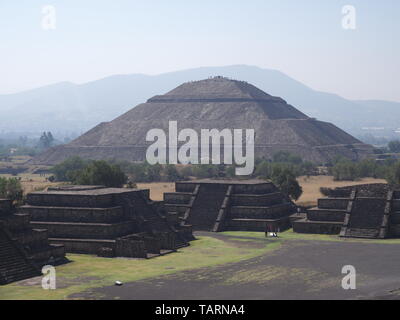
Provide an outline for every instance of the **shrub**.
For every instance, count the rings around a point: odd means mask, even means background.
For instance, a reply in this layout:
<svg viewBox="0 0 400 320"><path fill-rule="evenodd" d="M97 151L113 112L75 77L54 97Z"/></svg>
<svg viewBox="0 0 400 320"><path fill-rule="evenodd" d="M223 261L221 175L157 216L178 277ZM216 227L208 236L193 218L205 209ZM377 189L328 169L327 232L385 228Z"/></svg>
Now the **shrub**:
<svg viewBox="0 0 400 320"><path fill-rule="evenodd" d="M11 199L9 200L16 201L21 201L23 197L23 191L21 183L19 179L17 178L8 178L0 177L0 198Z"/></svg>

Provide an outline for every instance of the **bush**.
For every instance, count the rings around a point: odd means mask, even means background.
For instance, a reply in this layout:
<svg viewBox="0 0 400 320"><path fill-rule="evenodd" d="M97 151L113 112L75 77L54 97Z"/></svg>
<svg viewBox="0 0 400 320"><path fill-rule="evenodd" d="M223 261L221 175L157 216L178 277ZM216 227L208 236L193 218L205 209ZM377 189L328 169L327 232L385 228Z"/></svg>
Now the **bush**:
<svg viewBox="0 0 400 320"><path fill-rule="evenodd" d="M336 181L348 180L353 181L360 177L359 172L357 166L357 164L352 162L348 160L341 160L335 164L331 169L331 173Z"/></svg>
<svg viewBox="0 0 400 320"><path fill-rule="evenodd" d="M400 141L398 140L393 141L389 142L388 147L391 152L396 153L400 153Z"/></svg>
<svg viewBox="0 0 400 320"><path fill-rule="evenodd" d="M8 178L0 177L0 198L11 199L9 200L16 201L21 201L23 197L23 191L20 180L17 178Z"/></svg>
<svg viewBox="0 0 400 320"><path fill-rule="evenodd" d="M206 164L201 164L197 165L194 165L193 168L193 175L198 178L214 178L218 177L218 166L214 165Z"/></svg>
<svg viewBox="0 0 400 320"><path fill-rule="evenodd" d="M93 161L87 166L83 169L75 172L75 177L72 182L75 184L86 185L103 185L107 187L122 187L128 180L126 175L122 171L118 165L114 165L110 164L105 161Z"/></svg>

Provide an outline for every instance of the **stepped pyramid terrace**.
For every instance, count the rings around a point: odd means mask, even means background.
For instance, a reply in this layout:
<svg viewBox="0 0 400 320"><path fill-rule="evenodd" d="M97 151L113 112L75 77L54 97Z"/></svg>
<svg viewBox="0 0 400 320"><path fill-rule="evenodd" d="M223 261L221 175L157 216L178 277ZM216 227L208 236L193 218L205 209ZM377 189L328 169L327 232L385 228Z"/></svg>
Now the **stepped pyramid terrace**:
<svg viewBox="0 0 400 320"><path fill-rule="evenodd" d="M391 237L400 237L400 191L391 189L387 184L369 184L330 189L327 190L328 197L318 199L318 207L314 208L308 210L306 218L293 221L293 228L294 232L304 233L327 234L338 234L342 237L371 238L377 238L381 239Z"/></svg>
<svg viewBox="0 0 400 320"><path fill-rule="evenodd" d="M183 182L175 182L175 188L176 192L164 193L165 210L172 214L178 214L184 224L192 225L194 230L209 231L217 232L230 230L243 231L265 231L268 224L283 231L290 227L290 217L296 210L295 205L276 188L272 183L259 180L210 180L207 179Z"/></svg>
<svg viewBox="0 0 400 320"><path fill-rule="evenodd" d="M199 137L202 129L216 129L220 131L224 129L253 129L255 134L254 157L271 159L273 155L279 151L288 151L310 161L317 163L326 163L339 156L354 160L373 157L373 147L362 142L330 123L319 121L304 114L281 98L272 96L246 82L219 77L184 83L166 94L153 97L110 122L103 122L68 144L52 148L34 158L31 163L39 165L53 165L61 162L72 156L79 156L86 159L99 160L142 161L146 160L146 150L153 143L146 141L147 132L155 128L168 132L169 121L177 121L178 132L186 128L194 129ZM178 147L184 143L179 141Z"/></svg>
<svg viewBox="0 0 400 320"><path fill-rule="evenodd" d="M95 254L106 257L126 257L149 258L176 251L180 247L187 246L190 240L193 240L191 226L181 223L176 215L169 214L163 210L162 203L149 200L149 189L106 188L102 186L61 186L63 187L50 188L45 192L34 192L27 195L27 204L19 209L21 213L28 213L31 217L31 226L35 228L47 228L51 243L64 245L67 252L90 254Z"/></svg>
<svg viewBox="0 0 400 320"><path fill-rule="evenodd" d="M41 275L41 267L48 264L55 265L66 262L64 246L59 244L49 244L48 235L48 230L41 228L33 228L30 224L30 218L29 214L21 213L17 213L10 200L0 199L0 285L2 285L21 280Z"/></svg>

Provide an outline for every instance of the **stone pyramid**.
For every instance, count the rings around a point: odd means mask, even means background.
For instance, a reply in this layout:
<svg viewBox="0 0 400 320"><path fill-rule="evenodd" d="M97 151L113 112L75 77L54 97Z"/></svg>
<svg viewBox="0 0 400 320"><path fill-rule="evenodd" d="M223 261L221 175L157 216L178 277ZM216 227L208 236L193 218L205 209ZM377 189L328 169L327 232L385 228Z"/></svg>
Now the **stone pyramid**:
<svg viewBox="0 0 400 320"><path fill-rule="evenodd" d="M292 152L308 160L323 164L339 155L354 160L372 155L373 148L363 143L332 124L311 118L285 102L282 98L271 96L251 84L221 77L216 77L199 81L185 83L166 94L153 97L145 103L139 105L112 121L100 124L67 145L55 147L36 157L33 161L36 164L52 165L60 162L73 155L89 159L98 159L144 161L147 148L151 143L146 141L146 133L153 128L159 128L168 132L168 121L177 121L179 130L190 128L194 129L199 133L201 129L255 129L255 156L269 158L275 153L282 150Z"/></svg>

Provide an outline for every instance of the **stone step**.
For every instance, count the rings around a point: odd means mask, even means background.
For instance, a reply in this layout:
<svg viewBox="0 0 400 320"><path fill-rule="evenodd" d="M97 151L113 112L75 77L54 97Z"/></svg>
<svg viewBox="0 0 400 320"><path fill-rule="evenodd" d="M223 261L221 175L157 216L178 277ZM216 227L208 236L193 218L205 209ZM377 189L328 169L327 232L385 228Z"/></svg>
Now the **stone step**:
<svg viewBox="0 0 400 320"><path fill-rule="evenodd" d="M339 222L343 223L347 211L342 209L324 209L316 207L307 210L307 219L311 221L328 221Z"/></svg>
<svg viewBox="0 0 400 320"><path fill-rule="evenodd" d="M260 219L242 218L238 218L226 220L224 226L224 230L237 231L254 231L263 232L267 229L267 225L273 225L277 227L280 231L284 231L290 228L290 218L288 217L277 219Z"/></svg>
<svg viewBox="0 0 400 320"><path fill-rule="evenodd" d="M348 228L346 233L345 236L346 237L366 238L377 238L379 235L379 229L364 229L352 228Z"/></svg>
<svg viewBox="0 0 400 320"><path fill-rule="evenodd" d="M31 223L32 227L37 228L47 229L50 237L53 238L73 238L96 239L114 239L120 236L126 235L134 232L136 224L134 221L128 221L110 224L94 223L77 223L55 222L43 222L33 221Z"/></svg>
<svg viewBox="0 0 400 320"><path fill-rule="evenodd" d="M390 222L394 224L400 224L400 211L395 211L397 212L393 212L390 216Z"/></svg>
<svg viewBox="0 0 400 320"><path fill-rule="evenodd" d="M283 203L285 204L280 204L267 207L253 206L231 206L229 212L228 216L232 219L244 218L261 219L275 219L280 218L286 216L290 216L294 211L294 206L290 203Z"/></svg>
<svg viewBox="0 0 400 320"><path fill-rule="evenodd" d="M48 231L45 229L33 229L23 232L15 233L12 235L14 240L18 241L21 245L26 246L35 246L46 245L48 242Z"/></svg>
<svg viewBox="0 0 400 320"><path fill-rule="evenodd" d="M327 221L311 221L307 219L300 219L298 220L292 221L293 231L297 233L323 234L339 234L343 225L343 222Z"/></svg>
<svg viewBox="0 0 400 320"><path fill-rule="evenodd" d="M3 220L4 226L7 229L12 233L16 232L20 232L24 230L29 229L30 216L31 215L22 213L17 213L19 214L14 214L7 216L7 218Z"/></svg>
<svg viewBox="0 0 400 320"><path fill-rule="evenodd" d="M392 201L392 206L393 210L398 211L400 211L400 199L397 199Z"/></svg>
<svg viewBox="0 0 400 320"><path fill-rule="evenodd" d="M192 183L176 182L175 185L176 192L183 193L193 193L196 187L196 184Z"/></svg>
<svg viewBox="0 0 400 320"><path fill-rule="evenodd" d="M2 277L0 277L0 285L8 284L10 283L19 281L35 277L40 276L39 272L26 270L26 271L16 273L12 274L5 273L5 281L2 281Z"/></svg>
<svg viewBox="0 0 400 320"><path fill-rule="evenodd" d="M172 213L174 212L179 214L180 215L184 214L187 209L191 207L187 204L165 204L165 208L167 212L171 212Z"/></svg>
<svg viewBox="0 0 400 320"><path fill-rule="evenodd" d="M174 192L176 193L164 193L164 200L165 204L187 204L190 202L192 195L192 193Z"/></svg>
<svg viewBox="0 0 400 320"><path fill-rule="evenodd" d="M400 224L391 224L389 227L389 232L391 236L393 236L400 237Z"/></svg>
<svg viewBox="0 0 400 320"><path fill-rule="evenodd" d="M97 255L100 249L104 247L108 248L115 249L116 240L94 239L67 238L49 238L50 245L62 245L65 247L65 251L69 253L97 254Z"/></svg>

